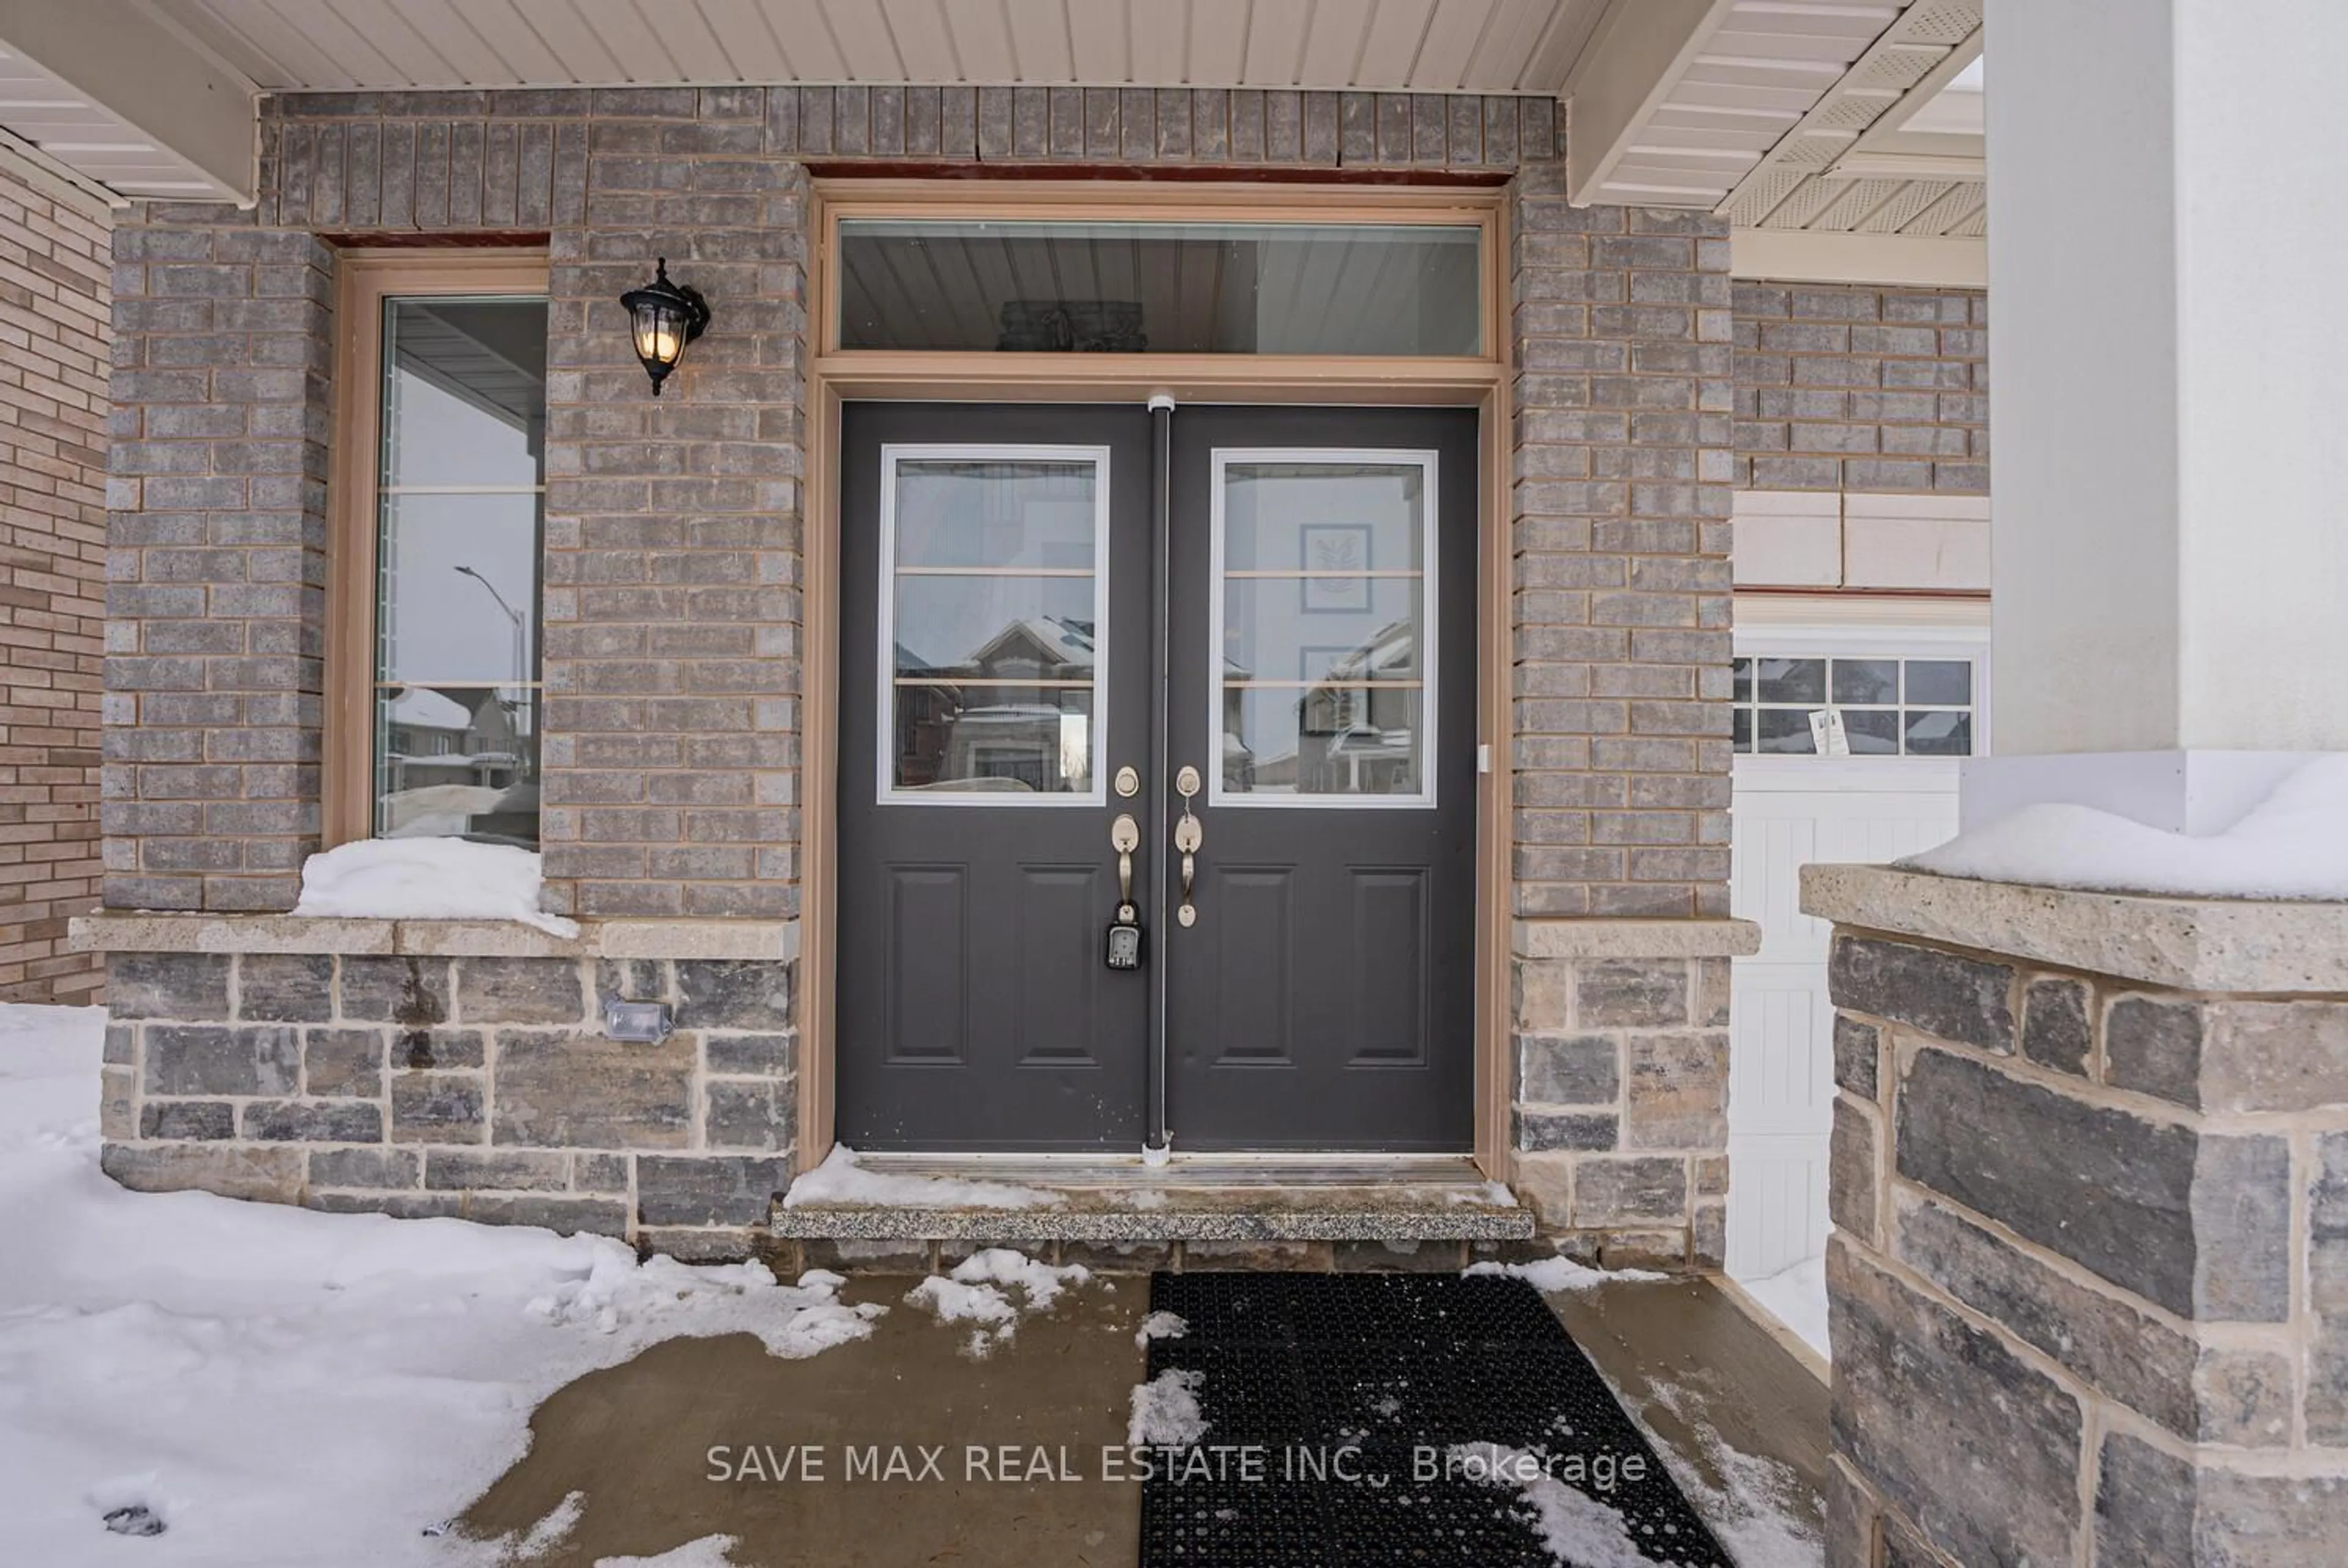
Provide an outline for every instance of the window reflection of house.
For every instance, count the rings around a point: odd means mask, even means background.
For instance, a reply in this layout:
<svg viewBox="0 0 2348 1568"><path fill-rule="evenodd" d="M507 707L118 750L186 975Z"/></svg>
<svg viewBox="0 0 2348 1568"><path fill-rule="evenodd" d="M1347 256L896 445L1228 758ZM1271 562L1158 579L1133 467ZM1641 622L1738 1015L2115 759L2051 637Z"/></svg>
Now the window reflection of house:
<svg viewBox="0 0 2348 1568"><path fill-rule="evenodd" d="M1380 683L1416 681L1419 668L1416 621L1406 619L1389 623L1362 645L1334 661L1323 682L1307 690L1299 702L1299 743L1295 758L1293 789L1305 794L1407 794L1416 790L1416 712L1418 687Z"/></svg>
<svg viewBox="0 0 2348 1568"><path fill-rule="evenodd" d="M493 689L407 686L387 700L378 778L383 832L389 836L464 835L534 841L535 799L527 802L530 823L508 822L523 804L518 794L536 789L529 779L530 706Z"/></svg>
<svg viewBox="0 0 2348 1568"><path fill-rule="evenodd" d="M1013 620L965 661L947 665L927 665L901 643L895 651L901 678L914 678L898 691L898 778L905 788L994 789L1025 792L1080 792L1089 788L1091 773L1091 686L1096 664L1095 629L1090 620L1046 616Z"/></svg>

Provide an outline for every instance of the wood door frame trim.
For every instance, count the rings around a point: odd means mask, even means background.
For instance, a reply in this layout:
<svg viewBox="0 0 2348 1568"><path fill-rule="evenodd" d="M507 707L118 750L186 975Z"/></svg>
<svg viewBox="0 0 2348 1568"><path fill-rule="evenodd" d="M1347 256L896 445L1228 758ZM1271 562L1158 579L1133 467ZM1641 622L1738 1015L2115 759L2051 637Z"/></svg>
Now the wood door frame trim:
<svg viewBox="0 0 2348 1568"><path fill-rule="evenodd" d="M1159 392L1185 401L1476 407L1479 450L1476 730L1490 767L1477 776L1473 1156L1488 1179L1509 1181L1511 819L1510 436L1512 425L1505 189L1104 184L817 179L810 197L808 371L802 495L801 868L796 1169L819 1164L834 1144L840 518L838 508L841 406L849 400L1142 403ZM1481 357L1448 359L1159 354L1128 356L829 350L835 336L837 224L840 216L973 217L1009 212L1024 217L1251 219L1294 213L1296 221L1478 222L1484 233Z"/></svg>
<svg viewBox="0 0 2348 1568"><path fill-rule="evenodd" d="M551 283L551 260L543 248L489 247L433 250L352 247L335 253L327 505L327 582L321 770L321 847L328 848L372 835L373 713L379 487L383 303L387 298L490 294L548 296Z"/></svg>

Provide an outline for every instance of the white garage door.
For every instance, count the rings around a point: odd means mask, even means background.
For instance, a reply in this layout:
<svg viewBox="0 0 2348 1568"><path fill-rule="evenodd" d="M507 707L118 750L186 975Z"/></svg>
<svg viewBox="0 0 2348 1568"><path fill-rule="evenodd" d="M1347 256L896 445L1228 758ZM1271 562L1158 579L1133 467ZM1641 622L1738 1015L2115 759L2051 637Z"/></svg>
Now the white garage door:
<svg viewBox="0 0 2348 1568"><path fill-rule="evenodd" d="M1957 831L1957 759L1985 744L1987 655L1977 629L1842 627L1739 631L1732 912L1762 927L1760 951L1735 961L1732 1021L1727 1270L1734 1278L1764 1278L1823 1252L1828 1231L1827 1164L1832 1100L1832 1014L1825 977L1829 926L1799 912L1798 868L1812 862L1885 862L1942 842Z"/></svg>

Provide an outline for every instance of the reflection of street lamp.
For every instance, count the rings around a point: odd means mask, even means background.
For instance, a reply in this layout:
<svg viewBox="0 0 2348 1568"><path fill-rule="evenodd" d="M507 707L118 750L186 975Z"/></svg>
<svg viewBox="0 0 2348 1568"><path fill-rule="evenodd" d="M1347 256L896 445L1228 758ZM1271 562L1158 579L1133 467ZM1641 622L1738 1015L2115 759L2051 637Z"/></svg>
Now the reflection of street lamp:
<svg viewBox="0 0 2348 1568"><path fill-rule="evenodd" d="M523 700L519 693L527 684L527 621L523 613L510 605L486 576L469 566L458 565L453 569L479 582L490 595L510 621L512 634L513 677L518 694L514 699L499 699L500 705L507 712L510 731L513 728L512 719ZM520 737L517 733L512 738L517 749L518 763L531 753L520 746Z"/></svg>
<svg viewBox="0 0 2348 1568"><path fill-rule="evenodd" d="M485 576L471 567L459 565L453 569L478 581L492 597L512 624L513 679L517 687L526 683L526 619L522 612L513 608Z"/></svg>

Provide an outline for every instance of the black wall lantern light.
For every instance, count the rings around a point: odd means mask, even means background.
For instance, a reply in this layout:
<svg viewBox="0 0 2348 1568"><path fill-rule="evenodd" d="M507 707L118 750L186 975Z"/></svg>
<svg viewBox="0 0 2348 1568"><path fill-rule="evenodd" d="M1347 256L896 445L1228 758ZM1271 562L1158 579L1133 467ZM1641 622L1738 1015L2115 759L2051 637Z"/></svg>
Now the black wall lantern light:
<svg viewBox="0 0 2348 1568"><path fill-rule="evenodd" d="M633 342L657 398L665 377L676 368L686 344L700 336L710 322L711 311L698 290L670 282L664 257L657 261L655 281L622 295L620 302L631 313Z"/></svg>

